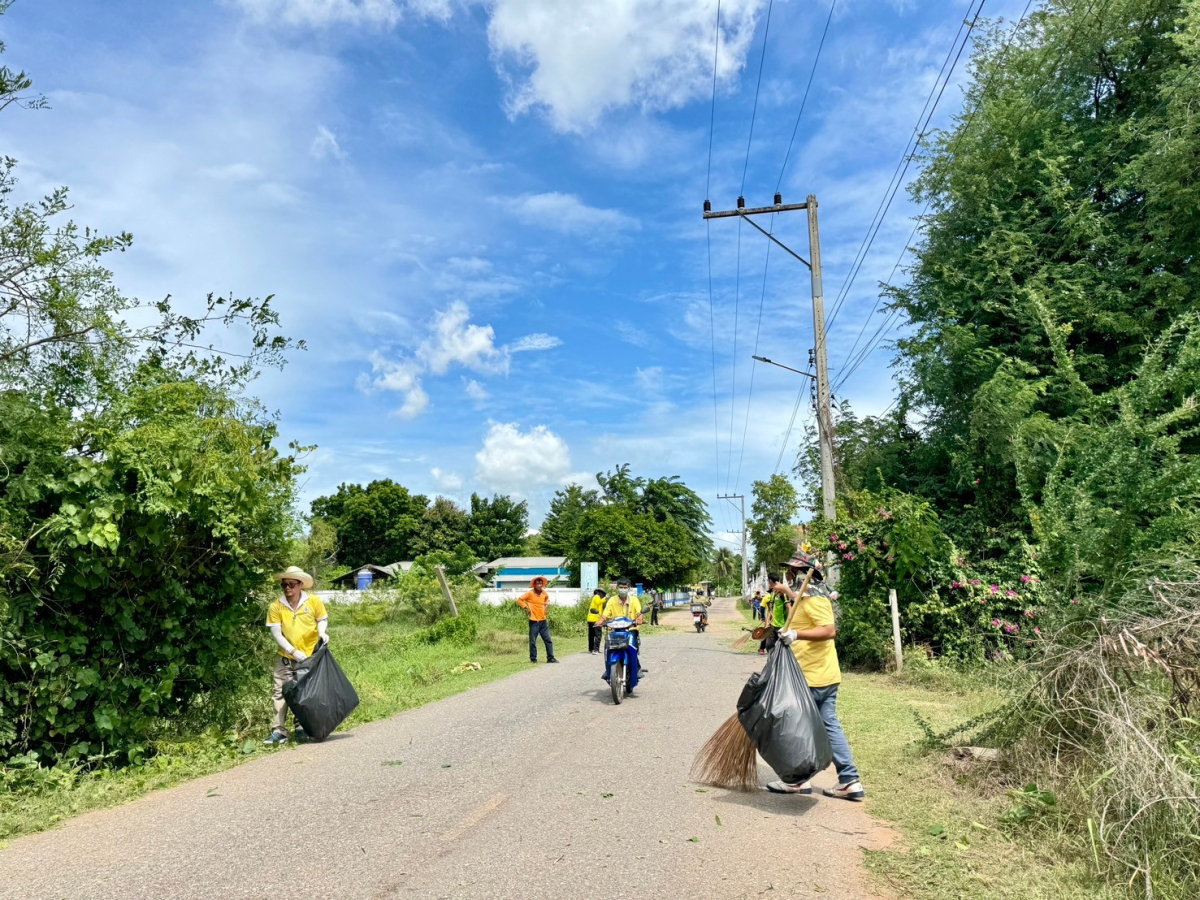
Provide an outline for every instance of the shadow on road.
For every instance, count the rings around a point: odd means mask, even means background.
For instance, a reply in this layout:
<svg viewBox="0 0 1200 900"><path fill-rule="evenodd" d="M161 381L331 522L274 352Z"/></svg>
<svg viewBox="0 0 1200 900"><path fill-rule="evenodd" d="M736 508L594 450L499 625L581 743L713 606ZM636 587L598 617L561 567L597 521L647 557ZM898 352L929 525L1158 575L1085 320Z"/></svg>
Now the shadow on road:
<svg viewBox="0 0 1200 900"><path fill-rule="evenodd" d="M756 792L725 791L720 794L714 794L712 799L717 802L743 806L774 815L796 817L801 817L816 807L818 800L813 796L774 794L764 788Z"/></svg>

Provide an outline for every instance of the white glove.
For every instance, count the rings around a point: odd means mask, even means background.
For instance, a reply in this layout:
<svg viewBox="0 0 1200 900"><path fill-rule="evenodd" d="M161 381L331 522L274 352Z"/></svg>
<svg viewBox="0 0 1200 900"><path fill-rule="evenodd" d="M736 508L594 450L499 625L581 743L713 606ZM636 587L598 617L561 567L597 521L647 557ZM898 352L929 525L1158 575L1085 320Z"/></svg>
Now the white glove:
<svg viewBox="0 0 1200 900"><path fill-rule="evenodd" d="M303 661L308 658L307 654L302 651L298 649L293 649L292 656L295 661L299 662Z"/></svg>
<svg viewBox="0 0 1200 900"><path fill-rule="evenodd" d="M791 645L797 638L797 632L794 630L786 630L788 631L783 631L778 634L778 638L784 645Z"/></svg>

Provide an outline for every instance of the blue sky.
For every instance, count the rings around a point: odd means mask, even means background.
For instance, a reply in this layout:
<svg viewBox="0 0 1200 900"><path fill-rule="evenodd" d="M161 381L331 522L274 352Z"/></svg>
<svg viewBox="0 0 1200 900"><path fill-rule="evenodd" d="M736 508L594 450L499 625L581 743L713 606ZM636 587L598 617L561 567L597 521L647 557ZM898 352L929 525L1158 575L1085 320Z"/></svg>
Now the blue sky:
<svg viewBox="0 0 1200 900"><path fill-rule="evenodd" d="M754 352L803 370L813 339L808 272L776 250L764 270L765 238L733 220L701 221L706 182L715 208L732 208L743 179L749 205L767 205L781 176L785 203L818 195L827 307L832 307L969 4L961 0L839 0L788 165L781 169L829 2L723 0L711 170L708 174L716 0L228 0L163 3L152 0L20 0L0 21L8 65L27 70L50 100L49 111L8 111L0 121L3 151L20 159L21 188L29 196L68 184L79 223L134 233L134 247L111 264L125 293L150 300L169 294L188 307L211 291L276 296L286 332L309 342L282 373L265 372L255 390L280 417L282 438L315 445L303 489L305 501L347 482L390 477L415 490L465 500L472 491L513 493L529 500L535 526L555 489L626 461L643 475L679 475L710 503L718 531L737 529L736 515L718 492L748 493L750 482L789 468L808 408L807 393L787 447L782 444L802 378L749 360ZM911 232L913 208L903 191L896 199L829 333L833 383ZM885 347L869 357L836 391L861 413L879 412L894 398ZM780 215L775 232L807 258L805 214ZM933 122L960 110L965 57ZM765 31L766 54L748 161L747 144ZM1015 19L1025 4L997 1L985 13ZM713 291L710 311L706 232L711 236Z"/></svg>

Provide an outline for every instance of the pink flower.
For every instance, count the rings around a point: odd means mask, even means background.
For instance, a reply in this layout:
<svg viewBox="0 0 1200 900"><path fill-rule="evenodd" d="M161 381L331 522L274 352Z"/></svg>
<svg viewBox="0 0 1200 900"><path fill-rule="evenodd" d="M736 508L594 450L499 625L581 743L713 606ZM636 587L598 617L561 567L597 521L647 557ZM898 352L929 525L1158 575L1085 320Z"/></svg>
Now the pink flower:
<svg viewBox="0 0 1200 900"><path fill-rule="evenodd" d="M1006 592L1006 596L1011 597L1016 597L1018 596L1016 591L1009 588Z"/></svg>
<svg viewBox="0 0 1200 900"><path fill-rule="evenodd" d="M1040 636L1040 627L1036 626L1033 628L1035 634L1039 634Z"/></svg>
<svg viewBox="0 0 1200 900"><path fill-rule="evenodd" d="M838 545L838 549L842 550L846 549L848 545L845 541L841 541Z"/></svg>
<svg viewBox="0 0 1200 900"><path fill-rule="evenodd" d="M990 589L991 593L996 594L999 590L999 586L995 584L991 584Z"/></svg>
<svg viewBox="0 0 1200 900"><path fill-rule="evenodd" d="M1030 583L1031 579L1032 578L1028 575L1022 575L1021 577L1021 581L1026 584Z"/></svg>
<svg viewBox="0 0 1200 900"><path fill-rule="evenodd" d="M855 554L851 552L843 554L842 558L845 560L850 561L855 558Z"/></svg>
<svg viewBox="0 0 1200 900"><path fill-rule="evenodd" d="M1033 610L1028 610L1028 609L1023 612L1026 617L1033 618L1034 614Z"/></svg>
<svg viewBox="0 0 1200 900"><path fill-rule="evenodd" d="M894 562L894 557L892 556L888 556L887 559L888 562Z"/></svg>
<svg viewBox="0 0 1200 900"><path fill-rule="evenodd" d="M952 589L957 589L959 586L959 582L955 581L953 582L952 583Z"/></svg>
<svg viewBox="0 0 1200 900"><path fill-rule="evenodd" d="M956 562L958 566L962 566L964 564L964 560L963 557L957 557Z"/></svg>
<svg viewBox="0 0 1200 900"><path fill-rule="evenodd" d="M1073 604L1078 604L1078 602L1079 602L1077 598L1073 598L1069 601Z"/></svg>
<svg viewBox="0 0 1200 900"><path fill-rule="evenodd" d="M830 541L837 541L839 536L835 533L830 535Z"/></svg>
<svg viewBox="0 0 1200 900"><path fill-rule="evenodd" d="M971 585L975 586L979 586L981 585L981 581L977 579L971 580Z"/></svg>
<svg viewBox="0 0 1200 900"><path fill-rule="evenodd" d="M974 484L978 485L980 482L980 478L979 480L978 478L974 480Z"/></svg>
<svg viewBox="0 0 1200 900"><path fill-rule="evenodd" d="M999 619L995 618L991 621L991 623L993 627L998 627L1001 625L1001 621Z"/></svg>

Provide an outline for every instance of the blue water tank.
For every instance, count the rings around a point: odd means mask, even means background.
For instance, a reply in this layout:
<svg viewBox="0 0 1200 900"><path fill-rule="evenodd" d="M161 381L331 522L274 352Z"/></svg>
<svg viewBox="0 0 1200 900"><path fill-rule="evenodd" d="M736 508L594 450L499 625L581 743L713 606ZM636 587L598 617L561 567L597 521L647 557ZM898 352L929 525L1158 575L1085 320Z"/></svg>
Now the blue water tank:
<svg viewBox="0 0 1200 900"><path fill-rule="evenodd" d="M637 583L636 586L637 596L642 596L644 592L643 583Z"/></svg>
<svg viewBox="0 0 1200 900"><path fill-rule="evenodd" d="M373 581L373 573L369 570L363 570L358 572L356 581L357 585L357 589L361 591L366 590L370 587Z"/></svg>

